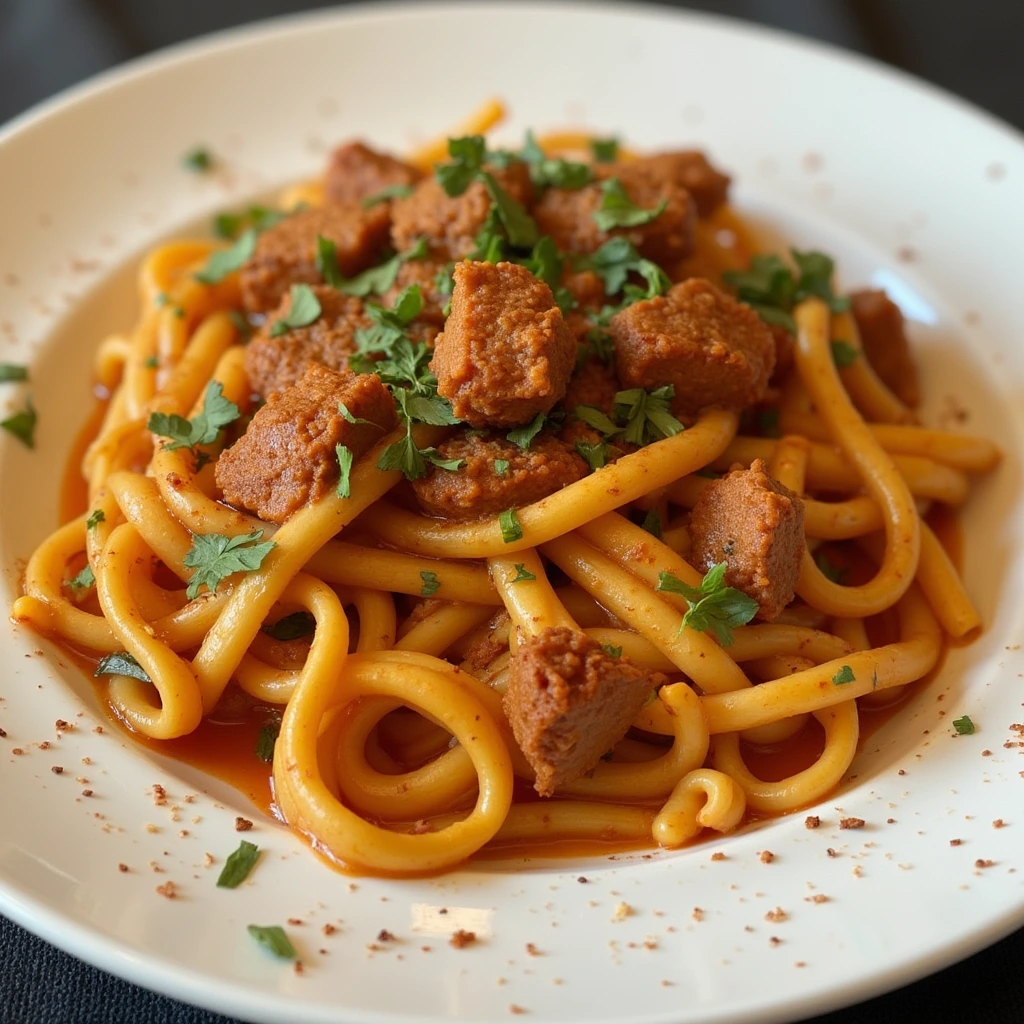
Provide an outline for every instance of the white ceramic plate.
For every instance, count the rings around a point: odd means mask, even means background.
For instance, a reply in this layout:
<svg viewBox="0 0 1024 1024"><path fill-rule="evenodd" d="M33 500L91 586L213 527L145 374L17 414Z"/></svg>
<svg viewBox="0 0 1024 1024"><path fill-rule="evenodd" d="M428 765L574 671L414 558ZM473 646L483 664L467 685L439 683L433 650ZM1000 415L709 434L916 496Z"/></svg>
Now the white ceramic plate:
<svg viewBox="0 0 1024 1024"><path fill-rule="evenodd" d="M61 947L112 972L185 1000L257 1021L495 1020L521 1006L534 1020L775 1021L823 1011L907 982L994 941L1024 922L1024 763L1010 724L1021 720L1024 519L1019 462L1024 448L1024 351L1019 342L1024 145L993 120L918 83L839 53L745 26L651 9L514 4L358 10L289 20L193 44L96 80L19 120L0 139L0 360L31 360L40 425L35 453L6 438L0 444L2 600L14 598L24 558L55 523L59 471L86 408L92 353L98 338L133 321L132 267L143 248L208 214L318 170L327 145L356 134L398 149L443 130L489 94L506 97L515 116L502 134L515 141L525 127L584 126L621 134L641 148L699 143L737 177L737 205L799 244L835 252L845 284L884 283L912 319L933 421L965 408L968 429L999 438L1009 458L978 486L966 514L967 581L988 626L977 644L951 653L938 679L864 748L843 791L817 809L823 827L807 831L802 814L683 852L595 862L471 868L434 881L350 880L325 867L283 828L260 818L250 836L269 852L242 889L217 890L203 854L221 859L237 845L235 814L254 815L242 796L179 765L146 755L103 724L89 685L53 646L12 625L0 649L0 910ZM288 920L306 967L301 976L256 948L244 927ZM229 170L205 179L182 170L181 155L199 142L223 157ZM458 952L445 941L457 926L474 930L482 941ZM979 726L975 736L956 738L949 722L967 712ZM863 831L838 831L839 809L868 823ZM4 385L3 407L20 405L25 389ZM167 879L180 887L173 902L154 892ZM168 805L154 805L152 784L167 788ZM399 941L370 949L383 927ZM75 724L58 740L55 719ZM634 913L613 922L621 902Z"/></svg>

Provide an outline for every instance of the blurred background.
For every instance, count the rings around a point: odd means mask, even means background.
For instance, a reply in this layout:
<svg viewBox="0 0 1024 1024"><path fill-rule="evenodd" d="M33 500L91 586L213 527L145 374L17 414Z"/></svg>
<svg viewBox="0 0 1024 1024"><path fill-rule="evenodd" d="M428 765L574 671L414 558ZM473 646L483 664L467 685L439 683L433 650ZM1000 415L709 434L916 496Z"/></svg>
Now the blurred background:
<svg viewBox="0 0 1024 1024"><path fill-rule="evenodd" d="M689 0L662 5L720 13L796 32L869 55L931 81L983 107L1020 128L1024 128L1024 80L1019 65L1020 40L1024 35L1024 3L1006 0L864 0ZM0 123L62 89L112 65L189 38L276 15L343 4L310 0L0 0Z"/></svg>

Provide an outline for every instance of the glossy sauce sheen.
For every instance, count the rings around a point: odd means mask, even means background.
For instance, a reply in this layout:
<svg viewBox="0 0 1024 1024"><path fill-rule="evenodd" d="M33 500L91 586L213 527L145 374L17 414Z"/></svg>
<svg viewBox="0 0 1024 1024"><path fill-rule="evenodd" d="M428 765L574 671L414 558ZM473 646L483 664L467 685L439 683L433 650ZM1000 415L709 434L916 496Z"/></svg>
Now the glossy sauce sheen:
<svg viewBox="0 0 1024 1024"><path fill-rule="evenodd" d="M272 763L258 759L256 752L262 729L279 718L280 710L259 704L240 691L231 692L192 734L170 741L153 740L130 729L114 713L107 701L104 681L93 679L97 696L112 722L143 746L176 759L229 784L267 816L279 818L273 803ZM562 840L492 844L477 853L475 860L520 862L534 858L578 858L599 857L651 849L651 843L610 838L606 841ZM751 772L767 781L776 781L809 767L822 754L824 733L813 718L803 730L776 748L759 748L744 743L744 758ZM62 480L60 500L61 522L68 521L87 511L87 494L80 467L84 452L100 427L107 403L100 400L75 439ZM918 688L927 685L941 669L943 658L927 678L906 687L893 702L879 706L859 705L860 725L859 750L871 735L889 721ZM955 510L936 504L925 518L959 571L962 565L963 541L959 518ZM892 620L871 622L872 639L878 643L891 641ZM98 659L68 648L68 654L91 679ZM540 800L529 786L516 779L516 802ZM338 863L314 847L314 851L333 868L355 874L349 867ZM709 833L694 842L718 840L718 833ZM763 816L748 812L744 822L752 822Z"/></svg>

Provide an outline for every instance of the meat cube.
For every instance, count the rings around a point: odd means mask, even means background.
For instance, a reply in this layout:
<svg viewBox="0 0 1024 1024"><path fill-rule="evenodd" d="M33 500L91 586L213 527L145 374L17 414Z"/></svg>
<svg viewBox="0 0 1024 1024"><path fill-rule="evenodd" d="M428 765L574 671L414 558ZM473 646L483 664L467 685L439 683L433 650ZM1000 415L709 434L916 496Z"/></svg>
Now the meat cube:
<svg viewBox="0 0 1024 1024"><path fill-rule="evenodd" d="M464 462L456 472L433 468L427 476L413 482L412 487L421 506L427 514L448 519L462 520L494 515L513 507L521 507L537 501L582 478L589 471L586 463L571 447L545 432L540 432L527 451L501 437L458 435L438 445L444 459L460 459Z"/></svg>
<svg viewBox="0 0 1024 1024"><path fill-rule="evenodd" d="M312 363L320 364L336 371L347 370L348 356L356 350L355 330L372 326L360 299L347 297L328 285L314 285L312 289L321 307L321 316L308 326L292 329L277 337L270 336L270 327L289 312L290 296L285 297L276 310L269 314L265 325L249 344L245 354L245 368L254 393L265 396L298 383Z"/></svg>
<svg viewBox="0 0 1024 1024"><path fill-rule="evenodd" d="M437 338L431 368L437 377L439 393L452 401L455 415L476 427L513 427L527 423L539 413L547 413L564 395L575 362L577 347L548 286L518 264L463 261L455 266L451 310L443 332Z"/></svg>
<svg viewBox="0 0 1024 1024"><path fill-rule="evenodd" d="M647 673L623 658L612 658L596 640L566 627L553 627L521 642L513 658L503 705L517 743L536 774L535 789L542 796L549 796L588 772L625 734L657 684L665 678Z"/></svg>
<svg viewBox="0 0 1024 1024"><path fill-rule="evenodd" d="M702 278L692 278L672 287L666 295L635 303L613 317L610 327L614 343L618 376L625 388L641 387L649 389L671 384L675 390L674 408L677 414L693 415L710 406L740 409L762 400L775 365L775 344L771 333L757 313Z"/></svg>
<svg viewBox="0 0 1024 1024"><path fill-rule="evenodd" d="M750 468L734 470L705 489L692 510L689 529L692 563L704 573L722 560L728 563L724 581L759 602L759 618L771 621L793 600L805 545L803 500L770 476L763 461L755 459Z"/></svg>
<svg viewBox="0 0 1024 1024"><path fill-rule="evenodd" d="M488 191L481 182L475 181L458 197L449 197L435 178L431 177L420 182L411 196L394 201L391 206L392 228L392 243L397 251L409 249L421 236L427 239L432 251L442 255L442 259L463 259L475 249L475 241L493 204ZM525 206L532 200L532 186L526 165L515 161L505 170L491 170L494 178L507 194Z"/></svg>
<svg viewBox="0 0 1024 1024"><path fill-rule="evenodd" d="M645 210L655 209L663 200L667 203L664 211L649 223L631 228L615 228L608 232L600 230L592 215L600 209L604 194L600 181L576 190L549 188L533 207L533 216L541 232L552 236L560 251L574 253L591 253L613 236L624 236L646 257L658 263L668 263L685 258L693 250L696 207L688 192L679 185L629 164L616 167L615 175L634 204Z"/></svg>
<svg viewBox="0 0 1024 1024"><path fill-rule="evenodd" d="M710 165L702 151L686 150L651 155L638 160L630 166L647 172L654 177L681 186L693 197L699 217L707 217L726 201L731 178Z"/></svg>
<svg viewBox="0 0 1024 1024"><path fill-rule="evenodd" d="M359 202L376 195L386 188L394 186L412 186L423 177L420 170L389 155L378 152L356 140L339 146L331 154L325 174L324 185L328 200L333 203Z"/></svg>
<svg viewBox="0 0 1024 1024"><path fill-rule="evenodd" d="M852 312L857 324L865 356L877 375L906 406L916 407L920 400L918 373L904 329L904 320L900 308L881 290L864 290L851 294Z"/></svg>
<svg viewBox="0 0 1024 1024"><path fill-rule="evenodd" d="M366 210L357 202L332 204L292 214L259 235L253 256L241 269L240 280L243 304L248 312L265 313L275 308L294 283L320 284L323 278L316 266L317 237L321 236L335 242L338 268L345 277L351 276L372 265L387 241L390 221L386 203Z"/></svg>
<svg viewBox="0 0 1024 1024"><path fill-rule="evenodd" d="M335 446L344 444L357 460L396 425L395 402L377 375L340 372L312 363L299 382L271 395L266 404L256 412L244 435L220 456L215 467L215 477L227 503L251 511L266 521L282 523L303 506L319 500L335 486L340 474ZM370 421L352 423L339 412L339 402L344 404L354 419Z"/></svg>

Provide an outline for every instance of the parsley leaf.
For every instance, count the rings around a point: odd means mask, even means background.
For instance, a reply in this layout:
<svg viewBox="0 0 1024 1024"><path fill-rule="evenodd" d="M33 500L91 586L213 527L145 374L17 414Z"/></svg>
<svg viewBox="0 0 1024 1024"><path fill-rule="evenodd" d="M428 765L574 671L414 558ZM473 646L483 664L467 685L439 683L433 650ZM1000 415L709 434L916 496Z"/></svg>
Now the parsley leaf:
<svg viewBox="0 0 1024 1024"><path fill-rule="evenodd" d="M976 731L976 727L972 720L969 716L965 715L960 718L953 720L953 725L958 735L971 735Z"/></svg>
<svg viewBox="0 0 1024 1024"><path fill-rule="evenodd" d="M87 530L91 530L101 523L105 521L105 514L103 510L97 509L91 513L86 522L86 526Z"/></svg>
<svg viewBox="0 0 1024 1024"><path fill-rule="evenodd" d="M502 477L508 474L510 467L510 461L502 459L498 459L494 461L494 471L497 476Z"/></svg>
<svg viewBox="0 0 1024 1024"><path fill-rule="evenodd" d="M841 585L849 570L847 567L841 567L833 564L824 553L819 551L814 557L814 561L824 576L832 582Z"/></svg>
<svg viewBox="0 0 1024 1024"><path fill-rule="evenodd" d="M246 219L245 214L222 212L215 215L213 221L213 231L216 236L225 240L235 240Z"/></svg>
<svg viewBox="0 0 1024 1024"><path fill-rule="evenodd" d="M674 396L674 386L667 385L651 391L638 388L618 392L614 397L613 416L623 424L621 434L623 440L636 445L643 445L676 435L685 428L670 412L670 401Z"/></svg>
<svg viewBox="0 0 1024 1024"><path fill-rule="evenodd" d="M602 643L601 646L605 653L609 656L617 659L622 657L623 648L620 646L613 645L609 643Z"/></svg>
<svg viewBox="0 0 1024 1024"><path fill-rule="evenodd" d="M194 274L195 279L202 283L210 285L218 283L231 273L237 270L252 257L255 250L257 233L256 228L248 228L233 245L226 249L216 251L211 254L204 268Z"/></svg>
<svg viewBox="0 0 1024 1024"><path fill-rule="evenodd" d="M333 240L318 234L316 240L317 248L315 258L315 265L317 270L321 275L325 283L331 287L338 288L345 280L338 265L337 259L336 244Z"/></svg>
<svg viewBox="0 0 1024 1024"><path fill-rule="evenodd" d="M379 457L377 467L382 470L400 470L408 480L416 480L426 475L428 463L443 470L455 472L462 466L462 459L446 459L434 448L419 449L411 434L412 423L422 416L430 416L421 421L438 425L448 425L454 420L444 399L437 398L420 400L422 396L411 395L408 391L400 389L394 392L400 416L406 423L406 434L403 439L388 446ZM443 408L448 408L449 419L439 420Z"/></svg>
<svg viewBox="0 0 1024 1024"><path fill-rule="evenodd" d="M499 514L498 520L504 543L508 544L520 540L523 536L522 527L514 507Z"/></svg>
<svg viewBox="0 0 1024 1024"><path fill-rule="evenodd" d="M597 163L613 163L617 159L619 144L617 138L608 138L606 139L590 139L590 146L594 161Z"/></svg>
<svg viewBox="0 0 1024 1024"><path fill-rule="evenodd" d="M280 619L272 625L264 625L261 630L273 639L280 641L288 641L311 635L315 632L316 621L313 615L307 611L298 611Z"/></svg>
<svg viewBox="0 0 1024 1024"><path fill-rule="evenodd" d="M549 158L538 145L531 131L527 131L524 146L516 156L528 165L532 182L540 189L556 187L568 190L576 190L590 183L594 177L591 168L585 164L558 158Z"/></svg>
<svg viewBox="0 0 1024 1024"><path fill-rule="evenodd" d="M648 283L648 297L662 294L671 287L671 281L662 269L652 261L643 258L632 243L625 237L620 236L609 239L593 253L577 259L575 267L579 270L592 270L600 276L606 293L610 296L618 294L623 288L631 271L641 274Z"/></svg>
<svg viewBox="0 0 1024 1024"><path fill-rule="evenodd" d="M26 405L25 409L14 414L0 422L0 427L17 437L27 448L34 449L34 435L38 417L30 396L26 400Z"/></svg>
<svg viewBox="0 0 1024 1024"><path fill-rule="evenodd" d="M95 577L91 565L86 564L82 570L75 576L67 582L67 586L76 592L90 588L95 585Z"/></svg>
<svg viewBox="0 0 1024 1024"><path fill-rule="evenodd" d="M394 286L401 266L408 261L425 259L428 253L426 239L420 238L410 249L391 257L383 263L368 269L347 280L341 279L329 282L345 295L359 297L365 297L371 294L382 295Z"/></svg>
<svg viewBox="0 0 1024 1024"><path fill-rule="evenodd" d="M534 246L540 237L537 226L523 206L502 188L490 172L480 170L479 177L489 194L499 217L505 229L510 244L516 247L524 248Z"/></svg>
<svg viewBox="0 0 1024 1024"><path fill-rule="evenodd" d="M602 468L607 464L610 452L609 445L604 442L594 445L578 440L575 445L575 450L588 464L592 472Z"/></svg>
<svg viewBox="0 0 1024 1024"><path fill-rule="evenodd" d="M425 597L433 596L440 588L441 584L435 572L426 570L421 570L419 575L423 584L421 591L421 595Z"/></svg>
<svg viewBox="0 0 1024 1024"><path fill-rule="evenodd" d="M380 430L379 425L370 420L363 418L358 418L353 415L344 402L338 401L338 412L346 422L355 425L360 424L377 426Z"/></svg>
<svg viewBox="0 0 1024 1024"><path fill-rule="evenodd" d="M507 236L495 206L492 204L477 234L474 238L474 249L469 253L467 258L474 261L496 264L504 259L508 242Z"/></svg>
<svg viewBox="0 0 1024 1024"><path fill-rule="evenodd" d="M701 632L713 632L722 648L730 646L733 641L732 629L745 624L751 620L758 611L758 603L743 592L724 584L727 562L717 564L705 574L699 588L689 586L670 573L661 571L656 590L679 594L685 598L689 607L682 620L681 629L688 627Z"/></svg>
<svg viewBox="0 0 1024 1024"><path fill-rule="evenodd" d="M198 173L205 173L209 171L213 168L215 162L211 153L205 147L197 147L187 152L182 158L182 162L186 169Z"/></svg>
<svg viewBox="0 0 1024 1024"><path fill-rule="evenodd" d="M619 432L619 425L596 407L587 405L575 406L574 413L575 417L607 437L613 436Z"/></svg>
<svg viewBox="0 0 1024 1024"><path fill-rule="evenodd" d="M514 565L517 575L509 582L516 583L526 581L533 581L537 579L536 575L526 569L524 563L515 563Z"/></svg>
<svg viewBox="0 0 1024 1024"><path fill-rule="evenodd" d="M833 684L838 685L844 685L854 682L856 677L853 671L849 665L843 665L839 671L833 675L832 680Z"/></svg>
<svg viewBox="0 0 1024 1024"><path fill-rule="evenodd" d="M599 328L590 328L586 334L586 341L579 346L577 361L577 366L583 366L591 357L606 365L610 365L614 358L614 342L610 334Z"/></svg>
<svg viewBox="0 0 1024 1024"><path fill-rule="evenodd" d="M352 451L345 445L338 444L335 449L340 471L340 477L336 489L336 496L347 499L351 496L350 476L354 458Z"/></svg>
<svg viewBox="0 0 1024 1024"><path fill-rule="evenodd" d="M540 413L528 424L511 430L506 436L508 440L524 450L528 450L537 435L545 425L546 417L544 413Z"/></svg>
<svg viewBox="0 0 1024 1024"><path fill-rule="evenodd" d="M349 362L357 372L382 372L366 356L379 353L391 354L398 342L405 340L411 352L413 344L406 339L405 328L422 310L422 297L418 284L404 288L397 298L394 307L390 309L371 303L366 305L365 313L374 325L369 328L360 328L354 333L357 351ZM429 357L423 361L424 367Z"/></svg>
<svg viewBox="0 0 1024 1024"><path fill-rule="evenodd" d="M119 675L133 678L146 683L152 683L152 680L134 657L126 651L117 651L108 654L100 659L93 674L95 678L107 675Z"/></svg>
<svg viewBox="0 0 1024 1024"><path fill-rule="evenodd" d="M652 508L647 513L641 525L642 529L651 534L656 538L660 540L662 537L662 526L660 514L657 510Z"/></svg>
<svg viewBox="0 0 1024 1024"><path fill-rule="evenodd" d="M262 762L268 763L273 761L276 743L280 730L280 717L267 722L261 727L257 737L257 742L254 751L255 757Z"/></svg>
<svg viewBox="0 0 1024 1024"><path fill-rule="evenodd" d="M218 585L224 578L236 572L249 572L259 568L267 554L277 545L272 541L256 543L264 533L261 529L248 534L232 537L216 534L193 534L193 545L183 559L184 566L196 569L190 580L186 592L187 599L193 600L197 597L201 586L205 585L211 593L215 593Z"/></svg>
<svg viewBox="0 0 1024 1024"><path fill-rule="evenodd" d="M407 197L412 194L414 190L411 185L397 183L386 187L374 194L363 199L361 205L363 209L369 209L375 206L392 199Z"/></svg>
<svg viewBox="0 0 1024 1024"><path fill-rule="evenodd" d="M477 135L458 138L449 138L448 149L451 162L447 164L442 164L435 167L435 176L447 195L453 198L462 194L473 181L483 165L486 155L486 146L484 136Z"/></svg>
<svg viewBox="0 0 1024 1024"><path fill-rule="evenodd" d="M207 386L202 410L191 421L175 414L151 413L146 428L159 436L170 438L170 443L164 446L169 451L187 447L194 450L196 446L210 444L216 440L221 429L235 421L239 416L239 409L235 404L223 397L223 388L220 382L211 379Z"/></svg>
<svg viewBox="0 0 1024 1024"><path fill-rule="evenodd" d="M579 305L572 293L561 283L564 261L551 237L546 235L538 240L533 249L530 258L525 261L524 266L538 279L545 282L551 289L557 305L564 314Z"/></svg>
<svg viewBox="0 0 1024 1024"><path fill-rule="evenodd" d="M269 333L271 337L279 337L285 334L290 330L308 326L316 321L322 313L322 307L311 287L307 283L291 284L290 295L290 306L287 315L273 323Z"/></svg>
<svg viewBox="0 0 1024 1024"><path fill-rule="evenodd" d="M833 360L837 367L841 369L849 367L857 360L859 353L855 347L845 340L839 340L831 342L831 352Z"/></svg>
<svg viewBox="0 0 1024 1024"><path fill-rule="evenodd" d="M602 198L599 207L592 215L595 222L603 232L618 228L638 227L649 223L662 214L667 206L667 200L662 200L654 209L644 209L637 206L630 198L618 178L612 177L601 183Z"/></svg>
<svg viewBox="0 0 1024 1024"><path fill-rule="evenodd" d="M22 382L28 380L28 368L23 365L7 363L0 363L0 383L9 382Z"/></svg>
<svg viewBox="0 0 1024 1024"><path fill-rule="evenodd" d="M295 960L297 956L295 949L282 928L276 925L268 926L261 926L250 924L247 928L249 934L262 946L267 949L274 955L283 959Z"/></svg>
<svg viewBox="0 0 1024 1024"><path fill-rule="evenodd" d="M244 881L251 871L259 857L259 850L258 846L242 839L238 848L229 855L216 881L216 886L224 888L235 888Z"/></svg>

